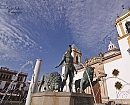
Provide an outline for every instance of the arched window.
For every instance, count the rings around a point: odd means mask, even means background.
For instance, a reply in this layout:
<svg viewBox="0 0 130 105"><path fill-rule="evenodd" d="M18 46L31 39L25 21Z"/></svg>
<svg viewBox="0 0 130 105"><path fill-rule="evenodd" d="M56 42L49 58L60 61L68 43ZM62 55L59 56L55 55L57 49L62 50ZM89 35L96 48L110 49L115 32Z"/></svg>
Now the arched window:
<svg viewBox="0 0 130 105"><path fill-rule="evenodd" d="M130 21L129 21L125 23L126 28L128 33L130 33Z"/></svg>

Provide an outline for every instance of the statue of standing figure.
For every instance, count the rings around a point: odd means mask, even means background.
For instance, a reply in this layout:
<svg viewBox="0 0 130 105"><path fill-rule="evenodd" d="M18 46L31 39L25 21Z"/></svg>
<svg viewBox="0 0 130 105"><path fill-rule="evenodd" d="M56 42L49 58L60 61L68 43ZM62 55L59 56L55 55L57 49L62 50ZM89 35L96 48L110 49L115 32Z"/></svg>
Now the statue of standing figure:
<svg viewBox="0 0 130 105"><path fill-rule="evenodd" d="M63 91L64 85L66 84L66 80L67 80L69 74L69 89L71 93L72 91L72 84L74 75L74 71L75 71L77 75L77 72L74 66L73 61L73 56L71 55L72 49L71 45L69 45L69 48L68 48L66 53L63 55L62 59L58 65L59 66L54 67L57 68L64 63L62 62L65 62L65 70L62 83L61 87L61 91Z"/></svg>

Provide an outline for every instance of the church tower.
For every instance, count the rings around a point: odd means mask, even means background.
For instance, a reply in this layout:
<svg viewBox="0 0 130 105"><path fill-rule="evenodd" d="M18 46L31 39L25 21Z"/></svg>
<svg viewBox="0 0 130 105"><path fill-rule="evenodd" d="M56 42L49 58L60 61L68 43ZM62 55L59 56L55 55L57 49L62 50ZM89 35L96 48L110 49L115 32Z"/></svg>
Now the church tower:
<svg viewBox="0 0 130 105"><path fill-rule="evenodd" d="M116 20L115 25L117 29L118 35L118 39L117 37L118 41L122 55L123 57L124 55L124 57L129 55L129 53L130 49L129 51L130 45L130 8L129 10L125 9L123 9L122 13L120 15Z"/></svg>
<svg viewBox="0 0 130 105"><path fill-rule="evenodd" d="M72 55L74 59L74 64L78 64L81 63L82 58L81 60L82 57L82 54L80 50L74 45L76 44L72 44Z"/></svg>

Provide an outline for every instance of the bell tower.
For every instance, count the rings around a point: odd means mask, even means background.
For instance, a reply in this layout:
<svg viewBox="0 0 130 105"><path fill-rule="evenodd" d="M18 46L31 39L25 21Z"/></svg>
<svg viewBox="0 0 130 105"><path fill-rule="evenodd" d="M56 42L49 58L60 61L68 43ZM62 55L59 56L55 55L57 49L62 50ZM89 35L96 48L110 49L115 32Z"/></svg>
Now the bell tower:
<svg viewBox="0 0 130 105"><path fill-rule="evenodd" d="M118 38L117 38L120 48L122 55L123 56L125 57L129 55L129 50L130 52L129 48L130 50L130 9L124 9L123 7L123 10L121 14L120 14L116 20L115 25L115 26L117 29L118 34Z"/></svg>
<svg viewBox="0 0 130 105"><path fill-rule="evenodd" d="M123 8L122 14L121 12L120 16L118 16L118 18L116 20L115 25L117 29L119 37L118 39L122 38L120 37L125 37L126 35L130 33L130 10L124 9Z"/></svg>
<svg viewBox="0 0 130 105"><path fill-rule="evenodd" d="M72 44L71 48L72 46L72 55L74 59L74 64L78 64L81 63L82 59L82 54L80 50L74 45L76 44Z"/></svg>

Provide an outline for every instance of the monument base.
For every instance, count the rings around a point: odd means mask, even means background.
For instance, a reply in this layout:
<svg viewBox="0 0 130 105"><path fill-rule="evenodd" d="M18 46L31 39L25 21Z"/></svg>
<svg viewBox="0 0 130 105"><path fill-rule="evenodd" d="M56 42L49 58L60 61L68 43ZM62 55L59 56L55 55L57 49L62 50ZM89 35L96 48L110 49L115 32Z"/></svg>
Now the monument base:
<svg viewBox="0 0 130 105"><path fill-rule="evenodd" d="M41 92L39 93L34 93L32 96L32 98L31 105L94 105L93 98L93 96L91 94L79 93L61 92Z"/></svg>

